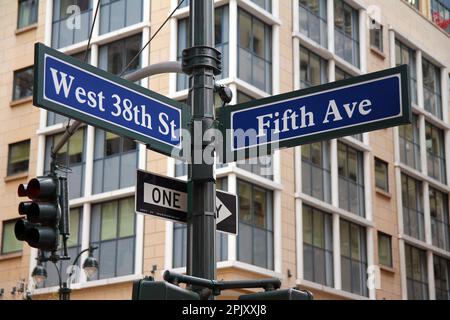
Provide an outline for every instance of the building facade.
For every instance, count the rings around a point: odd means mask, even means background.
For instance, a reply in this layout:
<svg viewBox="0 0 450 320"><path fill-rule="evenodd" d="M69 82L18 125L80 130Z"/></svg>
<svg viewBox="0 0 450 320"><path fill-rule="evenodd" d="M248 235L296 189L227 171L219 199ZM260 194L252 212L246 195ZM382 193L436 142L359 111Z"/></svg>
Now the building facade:
<svg viewBox="0 0 450 320"><path fill-rule="evenodd" d="M239 199L239 233L238 237L218 233L216 238L218 279L280 278L284 287L299 287L312 291L317 299L450 299L450 224L449 220L450 142L449 88L450 57L449 0L215 0L215 45L223 54L223 71L216 82L229 86L233 93L233 104L338 80L403 64L408 65L413 118L412 124L286 149L250 162L217 165L217 188L237 194ZM30 278L38 252L15 239L13 229L18 213L17 185L49 170L51 148L67 128L68 118L32 106L34 43L40 42L118 75L179 3L175 0L102 0L89 51L85 51L98 0L0 0L0 114L3 124L0 129L0 198L0 299L22 299L26 291L35 299L57 298L58 278L55 266L47 263L48 278L37 287ZM90 126L82 126L57 155L58 161L68 168L71 231L69 252L73 258L90 244L98 246L94 253L100 265L98 273L90 280L81 272L72 278L72 299L131 299L132 280L151 274L160 280L165 269L186 272L186 229L184 225L134 213L135 172L137 168L181 179L187 179L186 164L148 150L139 143ZM128 72L159 62L180 59L182 50L188 46L189 0L184 1L169 22L129 68ZM141 85L180 101L187 100L188 79L185 75L163 74L139 81ZM235 298L246 291L225 291L223 298ZM66 269L73 261L58 264L64 278Z"/></svg>

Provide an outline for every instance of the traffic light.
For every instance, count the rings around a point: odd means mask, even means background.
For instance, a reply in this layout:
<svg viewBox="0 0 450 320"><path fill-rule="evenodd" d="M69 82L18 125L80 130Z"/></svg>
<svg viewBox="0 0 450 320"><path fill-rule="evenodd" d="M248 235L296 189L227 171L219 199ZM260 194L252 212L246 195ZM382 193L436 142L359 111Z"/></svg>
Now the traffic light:
<svg viewBox="0 0 450 320"><path fill-rule="evenodd" d="M239 296L238 300L313 300L313 296L311 292L304 290L299 290L292 288L288 289L285 289L268 291L249 294Z"/></svg>
<svg viewBox="0 0 450 320"><path fill-rule="evenodd" d="M154 281L151 277L147 277L141 280L137 280L133 282L132 300L200 300L199 295L194 292L177 286L167 282L159 281Z"/></svg>
<svg viewBox="0 0 450 320"><path fill-rule="evenodd" d="M58 248L59 232L58 227L60 216L58 201L58 181L56 177L50 176L45 176L32 179L26 184L20 184L18 188L18 197L27 197L33 201L20 202L18 209L20 215L26 216L26 218L16 222L15 227L15 235L18 240L27 242L32 247L49 251L54 251Z"/></svg>

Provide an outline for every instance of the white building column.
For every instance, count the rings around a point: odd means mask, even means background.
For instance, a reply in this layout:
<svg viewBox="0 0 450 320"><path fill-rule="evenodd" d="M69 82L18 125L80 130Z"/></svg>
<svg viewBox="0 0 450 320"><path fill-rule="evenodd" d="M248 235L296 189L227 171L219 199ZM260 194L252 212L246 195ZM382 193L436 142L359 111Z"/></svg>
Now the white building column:
<svg viewBox="0 0 450 320"><path fill-rule="evenodd" d="M332 0L328 0L327 3L327 33L328 45L328 49L331 53L335 53L334 36L334 3Z"/></svg>
<svg viewBox="0 0 450 320"><path fill-rule="evenodd" d="M235 235L228 235L228 260L231 261L236 261L237 259L237 236ZM228 175L228 192L235 194L237 194L237 181L236 174L232 173ZM238 225L239 223L239 217L238 218ZM238 214L239 215L239 211Z"/></svg>
<svg viewBox="0 0 450 320"><path fill-rule="evenodd" d="M405 242L403 239L399 239L399 252L400 268L401 288L401 295L403 300L407 300L407 286L406 267L405 246Z"/></svg>
<svg viewBox="0 0 450 320"><path fill-rule="evenodd" d="M333 242L333 257L334 275L335 289L341 290L342 286L341 281L341 263L340 240L340 218L338 213L333 213L332 218ZM331 195L332 205L339 208L339 201L338 178L338 166L337 143L337 139L333 139L330 143L330 154L331 176Z"/></svg>
<svg viewBox="0 0 450 320"><path fill-rule="evenodd" d="M238 31L237 27L238 23L238 9L237 0L230 0L229 5L229 67L230 65L229 72L229 78L234 82L237 78L237 72L238 60L237 55L238 35Z"/></svg>
<svg viewBox="0 0 450 320"><path fill-rule="evenodd" d="M424 103L423 84L422 63L422 53L420 50L416 50L415 53L415 57L417 82L417 98L418 106L423 109L424 107Z"/></svg>
<svg viewBox="0 0 450 320"><path fill-rule="evenodd" d="M429 192L429 183L425 181L423 181L422 186L424 206L424 226L425 238L425 242L430 245L432 244L431 223L430 209Z"/></svg>
<svg viewBox="0 0 450 320"><path fill-rule="evenodd" d="M360 70L361 70L363 74L368 72L367 71L367 25L366 21L367 17L367 13L365 9L359 9L359 37L360 45L359 43L360 55Z"/></svg>

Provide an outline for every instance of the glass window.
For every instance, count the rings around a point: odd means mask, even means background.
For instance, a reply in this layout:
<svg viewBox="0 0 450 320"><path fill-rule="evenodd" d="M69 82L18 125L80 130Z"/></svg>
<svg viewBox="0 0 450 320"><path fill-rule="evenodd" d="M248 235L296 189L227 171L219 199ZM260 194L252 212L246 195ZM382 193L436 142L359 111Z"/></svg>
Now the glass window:
<svg viewBox="0 0 450 320"><path fill-rule="evenodd" d="M414 179L402 173L401 179L402 185L402 196L403 214L404 232L409 235L423 241L425 240L424 221L424 217L422 185L420 181Z"/></svg>
<svg viewBox="0 0 450 320"><path fill-rule="evenodd" d="M436 300L450 300L450 260L448 260L439 256L433 255L434 267L435 286L436 294Z"/></svg>
<svg viewBox="0 0 450 320"><path fill-rule="evenodd" d="M187 262L187 228L186 224L178 223L174 223L173 244L173 268L185 267ZM228 235L220 232L216 232L216 255L217 261L226 261L228 258ZM228 178L221 178L216 181L216 186L217 190L227 191L228 187Z"/></svg>
<svg viewBox="0 0 450 320"><path fill-rule="evenodd" d="M328 82L327 72L327 66L328 64L326 60L315 54L304 47L300 45L300 76L301 88L306 88L314 86Z"/></svg>
<svg viewBox="0 0 450 320"><path fill-rule="evenodd" d="M436 246L447 251L450 251L450 229L449 216L448 199L448 195L430 187L429 192L430 211L431 219L432 243Z"/></svg>
<svg viewBox="0 0 450 320"><path fill-rule="evenodd" d="M30 145L30 140L23 141L9 145L8 160L7 174L8 176L24 172L28 172L29 167Z"/></svg>
<svg viewBox="0 0 450 320"><path fill-rule="evenodd" d="M18 17L17 28L20 29L33 24L37 22L38 12L38 0L19 0L18 7Z"/></svg>
<svg viewBox="0 0 450 320"><path fill-rule="evenodd" d="M141 49L141 34L137 34L102 46L99 49L99 68L100 68L116 75L120 74L122 71ZM140 59L138 58L130 65L125 73L126 74L136 70L140 68Z"/></svg>
<svg viewBox="0 0 450 320"><path fill-rule="evenodd" d="M271 8L272 6L271 4L272 0L250 0L267 11L271 12Z"/></svg>
<svg viewBox="0 0 450 320"><path fill-rule="evenodd" d="M273 178L273 156L269 155L264 156L256 157L238 161L236 162L236 166L240 168L261 176L262 177L272 180ZM245 103L254 99L250 96L245 94L237 90L237 103Z"/></svg>
<svg viewBox="0 0 450 320"><path fill-rule="evenodd" d="M303 217L303 249L304 275L305 279L331 287L333 287L333 255L332 232L332 216L329 214L313 208L307 205L303 205L302 213Z"/></svg>
<svg viewBox="0 0 450 320"><path fill-rule="evenodd" d="M381 52L383 52L383 26L376 22L374 26L373 24L370 30L370 43L371 47L375 48Z"/></svg>
<svg viewBox="0 0 450 320"><path fill-rule="evenodd" d="M359 16L358 11L347 4L342 0L334 0L334 14L335 36L335 48L336 54L348 62L358 67L360 63L359 60Z"/></svg>
<svg viewBox="0 0 450 320"><path fill-rule="evenodd" d="M389 192L389 186L388 167L388 163L377 158L375 158L375 186L380 189L386 192Z"/></svg>
<svg viewBox="0 0 450 320"><path fill-rule="evenodd" d="M331 176L329 142L327 141L323 141L301 146L302 156L302 192L323 201L330 203L331 201Z"/></svg>
<svg viewBox="0 0 450 320"><path fill-rule="evenodd" d="M442 120L443 119L442 108L442 104L440 74L440 69L427 60L422 58L423 79L424 99L424 105L425 109L437 117Z"/></svg>
<svg viewBox="0 0 450 320"><path fill-rule="evenodd" d="M82 207L71 209L69 217L70 221L70 236L67 242L68 249L68 253L71 258L70 260L65 260L57 262L57 266L61 273L64 280L70 274L71 270L70 266L72 266L76 257L81 251L82 211ZM57 271L55 267L52 262L48 262L43 264L47 271L47 278L41 287L48 287L55 286L59 285L59 279ZM79 274L75 273L75 282L79 281ZM78 260L78 267L82 266L82 261ZM60 254L63 254L62 248ZM81 268L79 271L83 272Z"/></svg>
<svg viewBox="0 0 450 320"><path fill-rule="evenodd" d="M103 34L122 28L135 24L142 21L143 9L143 0L101 0L100 15L100 34Z"/></svg>
<svg viewBox="0 0 450 320"><path fill-rule="evenodd" d="M392 253L392 249L391 236L388 235L380 232L378 232L378 252L379 264L389 267L393 267Z"/></svg>
<svg viewBox="0 0 450 320"><path fill-rule="evenodd" d="M426 138L427 160L428 175L433 178L445 184L446 183L445 152L444 131L426 122Z"/></svg>
<svg viewBox="0 0 450 320"><path fill-rule="evenodd" d="M337 67L335 69L335 81L337 81L347 79L352 77L352 75Z"/></svg>
<svg viewBox="0 0 450 320"><path fill-rule="evenodd" d="M271 26L267 25L260 20L254 17L242 9L239 9L238 24L238 77L243 80L266 92L271 93L272 89L272 47Z"/></svg>
<svg viewBox="0 0 450 320"><path fill-rule="evenodd" d="M339 184L339 206L344 209L360 216L365 216L364 184L363 169L363 153L340 142L338 144L338 162Z"/></svg>
<svg viewBox="0 0 450 320"><path fill-rule="evenodd" d="M415 51L396 39L395 44L395 50L396 66L407 64L408 66L408 73L410 86L411 98L411 103L417 104L417 75L416 70Z"/></svg>
<svg viewBox="0 0 450 320"><path fill-rule="evenodd" d="M70 169L67 171L69 196L70 199L78 198L82 196L84 192L85 159L85 129L84 127L77 130L74 135L70 138L58 152L56 155L56 162ZM51 151L53 147L63 135L62 133L56 135L47 137L46 141L45 158L45 171L47 174L50 170L51 156Z"/></svg>
<svg viewBox="0 0 450 320"><path fill-rule="evenodd" d="M116 135L112 133L106 132L100 129L96 129L95 134L94 164L93 177L93 193L95 194L115 190L132 186L135 184L136 170L138 163L138 145L134 140Z"/></svg>
<svg viewBox="0 0 450 320"><path fill-rule="evenodd" d="M92 20L92 0L53 0L52 33L52 48L60 48L68 46L88 39Z"/></svg>
<svg viewBox="0 0 450 320"><path fill-rule="evenodd" d="M93 279L102 279L134 274L135 240L136 229L135 225L134 198L126 198L92 206L90 239L91 245L98 246L98 249L94 251L94 255L99 263L99 268L98 272Z"/></svg>
<svg viewBox="0 0 450 320"><path fill-rule="evenodd" d="M299 0L299 6L300 32L304 34L322 46L327 47L327 0Z"/></svg>
<svg viewBox="0 0 450 320"><path fill-rule="evenodd" d="M367 260L366 237L366 229L363 227L345 220L341 219L340 224L341 254L342 289L346 291L364 296L368 296L368 291L366 283L367 275Z"/></svg>
<svg viewBox="0 0 450 320"><path fill-rule="evenodd" d="M268 269L273 269L274 265L273 228L273 197L272 192L244 181L238 180L237 185L237 189L239 208L239 233L237 241L238 245L238 260L244 262Z"/></svg>
<svg viewBox="0 0 450 320"><path fill-rule="evenodd" d="M431 0L431 15L433 22L437 24L437 25L448 33L450 33L450 1L448 0Z"/></svg>
<svg viewBox="0 0 450 320"><path fill-rule="evenodd" d="M18 252L22 251L22 241L17 240L15 236L14 227L15 229L15 224L18 220L16 218L15 220L5 221L3 221L2 237L1 244L1 254L6 254Z"/></svg>
<svg viewBox="0 0 450 320"><path fill-rule="evenodd" d="M215 9L214 37L215 41L215 48L222 53L222 73L215 78L218 80L228 77L228 73L229 65L228 60L229 54L229 27L228 6L223 6ZM182 61L182 51L190 46L189 23L188 18L185 18L178 20L177 56L177 61ZM180 91L188 88L188 83L189 79L187 75L183 74L177 74L177 90Z"/></svg>
<svg viewBox="0 0 450 320"><path fill-rule="evenodd" d="M13 95L13 100L17 100L29 97L31 97L33 93L33 80L34 82L33 73L33 67L31 66L14 72Z"/></svg>
<svg viewBox="0 0 450 320"><path fill-rule="evenodd" d="M409 300L428 300L428 276L427 265L426 252L406 244L405 247L406 272L407 282L407 295Z"/></svg>
<svg viewBox="0 0 450 320"><path fill-rule="evenodd" d="M400 158L401 162L417 170L421 171L420 148L419 125L418 117L414 113L412 116L412 123L407 125L399 126L399 136Z"/></svg>

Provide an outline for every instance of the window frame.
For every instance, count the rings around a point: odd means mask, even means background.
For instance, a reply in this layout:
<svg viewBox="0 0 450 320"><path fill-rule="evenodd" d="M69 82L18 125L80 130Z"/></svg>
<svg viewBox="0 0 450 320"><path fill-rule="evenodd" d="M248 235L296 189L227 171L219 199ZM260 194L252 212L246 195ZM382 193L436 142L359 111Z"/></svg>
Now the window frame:
<svg viewBox="0 0 450 320"><path fill-rule="evenodd" d="M25 29L34 25L37 24L38 20L39 10L39 0L19 0L18 3L17 24L16 28L19 30ZM22 3L27 2L29 1L33 4L30 6L35 6L35 9L31 11L30 17L26 23L27 24L25 24L21 26L20 24L21 18L20 20L21 11L21 7Z"/></svg>
<svg viewBox="0 0 450 320"><path fill-rule="evenodd" d="M403 52L407 52L409 62L411 62L407 64L408 67L408 76L411 95L411 102L418 106L418 83L417 79L418 75L417 74L416 55L416 51L405 44L397 38L395 40L395 61L397 67L402 64L406 64L403 60ZM397 51L401 51L399 55Z"/></svg>
<svg viewBox="0 0 450 320"><path fill-rule="evenodd" d="M402 172L401 175L401 186L402 194L401 192L402 206L403 220L404 232L405 234L421 241L425 241L425 214L423 194L423 182L416 179L407 174ZM412 228L411 217L412 213L417 222L417 235L412 233ZM413 183L416 191L416 194L413 195L409 194L410 189L410 183ZM410 198L416 199L415 204L416 208L412 208L411 205ZM406 181L406 191L408 199L404 199L405 191L403 186Z"/></svg>
<svg viewBox="0 0 450 320"><path fill-rule="evenodd" d="M384 30L383 25L382 25L377 22L376 23L376 27L371 27L369 31L369 39L370 47L382 53L384 53ZM377 45L375 40L377 35L379 36L379 44Z"/></svg>
<svg viewBox="0 0 450 320"><path fill-rule="evenodd" d="M425 286L423 293L427 294L421 299L427 300L429 299L428 278L428 268L427 264L426 251L423 250L409 244L405 244L405 262L406 272L405 270L407 293L407 298L410 300L418 300L414 293L416 292L410 292L408 283L411 282L413 287L417 284ZM420 260L420 266L419 264L420 272L420 279L414 279L414 273L415 273L412 269L414 264L413 263L413 251L417 252ZM412 270L410 274L408 274L408 270ZM407 266L409 262L410 267ZM413 296L410 295L413 293Z"/></svg>
<svg viewBox="0 0 450 320"><path fill-rule="evenodd" d="M392 241L392 236L386 233L380 231L379 230L377 234L378 242L378 263L383 266L390 268L393 268L393 260ZM389 254L388 257L389 262L387 264L382 261L382 259L380 255L380 249L381 245L380 238L384 238L388 240L388 246L389 244L388 251Z"/></svg>
<svg viewBox="0 0 450 320"><path fill-rule="evenodd" d="M302 241L303 243L303 259L305 260L306 253L305 246L310 247L312 251L312 265L313 277L312 279L307 276L305 264L303 265L304 279L310 281L330 287L334 287L334 262L333 257L334 253L333 238L332 215L329 213L306 204L302 204L302 209L303 227L302 231L303 237ZM316 261L316 251L322 252L325 255L331 255L331 270L327 270L329 266L327 265L326 258L324 258L324 264L320 266L320 271L324 273L325 282L319 282L316 276L316 272L319 272L318 264ZM315 236L315 226L314 222L319 214L323 222L322 236L323 248L314 244ZM305 241L305 212L305 208L310 209L311 223L311 244ZM330 231L328 236L330 242L330 246L328 249L326 237L327 231ZM327 230L327 226L326 219L328 219L328 224L329 230ZM331 279L327 279L329 272Z"/></svg>
<svg viewBox="0 0 450 320"><path fill-rule="evenodd" d="M236 259L241 262L246 263L269 270L274 270L275 264L275 244L274 246L275 239L274 237L275 233L274 222L275 224L274 201L274 191L260 186L241 178L236 178L236 187L238 198L240 194L240 183L247 184L250 189L250 207L249 211L251 216L252 221L248 222L242 221L240 211L241 202L238 200L239 205L238 222L239 233L236 240ZM243 260L240 256L241 252L239 243L242 235L242 229L241 224L251 228L251 241L254 242L254 230L257 229L266 232L265 236L271 236L272 241L271 252L266 251L267 255L266 260L266 266L263 266L255 264L255 257L254 246L252 246L251 257L251 262L245 262L250 259ZM254 209L254 200L255 188L265 191L265 201L266 209L270 210L271 218L271 230L269 226L263 227L259 226L254 223L255 216ZM269 192L271 196L270 201L267 197ZM265 212L265 219L267 219L267 212ZM269 262L270 255L273 257Z"/></svg>
<svg viewBox="0 0 450 320"><path fill-rule="evenodd" d="M23 243L16 239L17 242L21 244L21 249L16 250L7 252L4 251L5 234L5 225L8 224L14 224L18 221L23 219L20 218L16 218L12 219L2 220L2 233L1 240L0 255L3 256L18 254L23 252ZM14 233L13 236L15 237Z"/></svg>
<svg viewBox="0 0 450 320"><path fill-rule="evenodd" d="M144 0L138 0L140 7L138 11L140 14L140 21L133 23L127 24L127 5L129 1L133 3L137 3L137 0L106 0L109 2L105 3L101 0L97 1L101 1L99 13L100 18L99 25L99 35L103 36L103 35L125 28L129 27L142 22L144 17L143 8L144 10ZM111 7L113 3L119 2L120 1L124 1L124 7L123 20L124 25L116 29L111 29ZM102 20L102 16L107 14L104 12L106 6L108 9L108 15L106 31L102 32L102 24L104 20Z"/></svg>
<svg viewBox="0 0 450 320"><path fill-rule="evenodd" d="M369 291L367 287L367 278L368 260L367 241L366 237L367 235L367 231L366 227L355 223L345 219L340 218L340 251L342 286L343 291L349 292L363 296L369 296ZM353 272L350 273L350 291L344 289L344 284L343 269L342 265L344 260L348 260L350 263L350 267L352 268L354 262L358 264L360 268L364 266L366 267L363 270L360 275L360 289L364 292L354 292L354 283ZM343 224L348 224L348 238L349 250L350 256L346 256L342 249L343 244L342 240L343 228ZM353 255L353 243L352 226L358 230L358 245L359 251L358 255L360 255L362 259L354 258Z"/></svg>
<svg viewBox="0 0 450 320"><path fill-rule="evenodd" d="M446 185L447 181L446 159L445 140L445 131L429 122L425 120L425 140L426 144L427 166L427 176ZM436 155L433 150L436 146L434 146L433 141L433 137L438 137L437 142L440 153ZM431 135L430 139L432 143L430 148L427 146L429 139L426 138L429 131ZM430 168L430 163L432 163L432 168ZM436 171L438 171L438 176L436 175ZM436 161L437 163L437 169L436 166Z"/></svg>
<svg viewBox="0 0 450 320"><path fill-rule="evenodd" d="M13 75L12 101L21 101L21 100L30 98L33 96L34 78L33 80L34 74L34 65L32 65L20 69L14 70ZM17 79L18 74L24 72L29 71L27 70L31 70L31 82L30 80L31 86L30 93L29 95L16 97L16 87L18 84L18 77Z"/></svg>
<svg viewBox="0 0 450 320"><path fill-rule="evenodd" d="M273 31L272 25L270 25L265 22L241 7L238 7L237 14L237 29L239 34L241 31L241 15L245 15L249 16L251 26L249 43L250 41L250 49L246 48L240 44L240 36L237 37L237 78L253 86L266 93L272 94L273 90L273 52L272 54L273 46ZM265 78L265 89L261 88L256 84L254 82L254 74L253 70L254 63L251 64L251 81L245 80L240 72L241 62L239 51L243 49L246 53L251 55L252 62L255 58L263 61L264 65L264 71L270 74L269 80ZM264 47L268 45L269 49L267 50L269 57L264 56L262 57L255 53L254 48L254 31L255 20L264 26ZM266 51L265 47L263 51Z"/></svg>
<svg viewBox="0 0 450 320"><path fill-rule="evenodd" d="M99 263L99 269L95 276L87 280L89 282L126 276L126 275L117 275L117 262L119 242L121 240L126 240L133 239L133 249L131 263L131 272L127 275L131 275L135 274L136 267L135 260L137 248L136 238L137 240L137 216L133 210L132 214L133 218L133 235L130 236L120 237L120 224L122 212L120 210L120 205L121 201L129 201L129 199L133 199L134 204L134 196L128 196L119 198L106 200L107 201L92 204L91 211L94 212L94 206L100 206L99 213L100 215L99 220L98 239L94 241L92 236L94 224L92 223L93 215L92 212L89 223L89 245L96 246L99 248L93 253ZM101 239L102 235L103 206L111 203L115 203L116 235L114 238L103 240ZM102 278L100 275L101 267L101 252L102 250L101 245L106 242L114 242L115 249L114 262L114 275Z"/></svg>
<svg viewBox="0 0 450 320"><path fill-rule="evenodd" d="M299 32L317 43L321 46L325 48L328 46L328 29L327 5L326 0L318 0L317 2L319 6L319 15L312 11L308 4L306 8L301 2L301 0L298 1L299 19ZM310 28L307 30L302 29L302 23L301 18L302 14L302 10L304 10L307 23L308 27L313 27L312 26L311 19L317 19L319 24L319 40L318 42L311 37L311 32ZM324 16L320 16L320 11L324 11ZM321 32L324 25L324 33Z"/></svg>
<svg viewBox="0 0 450 320"><path fill-rule="evenodd" d="M333 0L334 13L336 13L337 7L341 5L343 12L346 9L351 9L351 14L352 36L347 35L344 29L341 28L336 25L337 20L336 19L337 15L334 14L333 28L334 36L334 43L336 55L355 67L360 68L361 64L361 54L360 33L366 31L359 30L359 10L350 5L343 0ZM337 42L336 31L343 36L344 40L351 41L352 45L352 54L351 61L347 60L345 56L345 42L343 46L344 53L342 57L339 53ZM345 21L342 22L345 24Z"/></svg>
<svg viewBox="0 0 450 320"><path fill-rule="evenodd" d="M299 62L300 71L299 69L300 75L300 84L301 88L307 88L318 85L323 84L328 82L328 61L312 51L301 45L300 46L300 55L299 59L300 63ZM315 83L312 80L312 75L311 60L313 59L318 59L319 65L320 70L319 71L320 83ZM307 58L306 64L307 64L306 72L307 74L306 80L302 80L302 55Z"/></svg>
<svg viewBox="0 0 450 320"><path fill-rule="evenodd" d="M365 218L366 212L365 206L366 202L365 195L364 167L364 156L363 151L357 149L341 141L338 141L338 148L337 152L338 156L338 177L339 199L339 207L358 216ZM352 151L356 153L356 181L351 180L349 177L349 160L348 162L349 155L349 151ZM342 176L339 172L339 160L340 146L344 146L345 150L346 159L345 164L346 164L345 169L346 174ZM357 194L358 212L351 211L351 198L354 197L349 190L349 187L352 183L357 189ZM348 190L347 207L343 207L341 200L342 191L341 187L341 183L346 183Z"/></svg>
<svg viewBox="0 0 450 320"><path fill-rule="evenodd" d="M376 188L385 192L388 193L390 192L389 183L389 163L377 157L374 157L374 169L375 175L374 173L375 181L375 188ZM383 178L385 179L385 187L381 186L377 184L377 163L378 163L382 164L385 168L386 169L385 174Z"/></svg>

